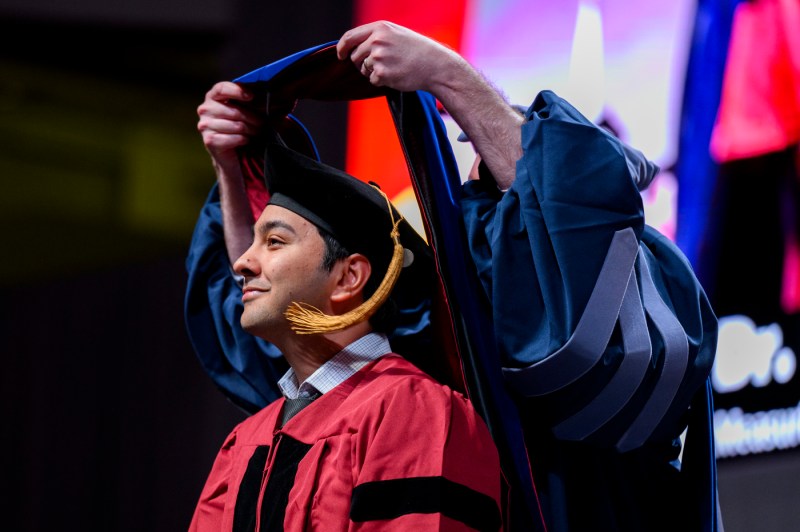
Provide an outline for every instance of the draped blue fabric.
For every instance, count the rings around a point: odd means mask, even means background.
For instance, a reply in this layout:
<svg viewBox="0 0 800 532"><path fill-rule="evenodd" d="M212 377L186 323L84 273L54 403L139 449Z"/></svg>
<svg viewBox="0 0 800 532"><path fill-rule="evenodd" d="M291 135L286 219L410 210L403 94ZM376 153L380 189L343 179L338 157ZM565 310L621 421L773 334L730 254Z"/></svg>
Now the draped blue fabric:
<svg viewBox="0 0 800 532"><path fill-rule="evenodd" d="M517 409L504 387L495 349L494 335L485 306L479 303L480 285L472 267L458 201L461 194L461 182L455 160L435 99L425 92L400 93L372 87L358 72L353 78L329 50L333 42L308 49L239 77L234 81L254 84L262 90L268 84L288 110L285 100L309 98L326 101L378 97L386 97L403 147L408 157L410 172L445 290L450 322L442 326L455 333L458 352L446 355L456 358L463 371L469 396L487 423L497 443L509 486L511 520L524 530L542 530L542 522ZM248 412L254 412L278 397L276 382L286 367L275 346L246 334L238 324L242 312L241 291L230 268L224 244L218 193L215 186L200 213L186 266L189 274L185 303L185 316L188 333L203 368L228 398ZM427 326L427 312L423 309L399 309L406 314L391 343L395 348Z"/></svg>
<svg viewBox="0 0 800 532"><path fill-rule="evenodd" d="M685 414L692 400L707 400L705 386L716 348L717 322L703 290L685 256L672 242L645 224L638 186L648 183L659 169L641 155L586 119L569 104L550 91L542 91L533 102L522 130L523 158L518 162L515 182L507 192L500 194L489 175L464 185L463 209L471 253L491 310L500 364L521 403L524 417L535 411L537 419L556 429L554 439L583 441L582 458L587 458L590 446L628 451L668 445L686 426ZM615 378L632 354L625 341L643 330L650 338L637 370L627 370L626 378ZM715 491L713 450L695 469L705 482L704 505ZM620 319L614 331L600 332L610 315L612 326L627 305L639 309L640 323L632 328ZM616 302L601 300L615 282L631 301L627 304L618 293ZM628 252L629 262L621 261L626 231L640 251ZM584 504L556 494L553 506L573 508ZM564 347L575 341L582 323L587 324L578 348L564 352ZM708 410L690 432L708 431ZM692 442L708 450L711 441L693 435ZM599 353L596 360L586 358L588 350ZM588 359L591 367L577 369ZM630 375L637 375L633 391ZM593 483L584 475L582 482Z"/></svg>
<svg viewBox="0 0 800 532"><path fill-rule="evenodd" d="M506 366L529 364L540 360L564 344L574 329L593 288L614 232L625 227L632 227L638 239L643 229L642 201L617 141L601 129L594 126L551 92L545 90L534 105L548 107L537 112L537 119L524 124L522 136L525 155L518 164L516 182L499 201L484 194L464 204L470 234L485 231L481 247L472 246L473 256L481 259L485 288L491 292L496 332L501 339L501 356ZM526 323L525 329L520 331L519 323ZM469 191L477 187L467 183ZM494 268L487 279L488 268Z"/></svg>
<svg viewBox="0 0 800 532"><path fill-rule="evenodd" d="M290 67L298 61L322 49L337 44L333 41L308 48L297 52L291 55L237 77L234 81L241 83L251 83L268 82L276 75L288 67Z"/></svg>
<svg viewBox="0 0 800 532"><path fill-rule="evenodd" d="M403 147L410 162L413 182L423 215L427 223L428 235L439 266L470 399L487 423L500 452L502 465L509 483L508 521L515 530L545 530L540 505L533 482L518 409L503 382L490 311L483 298L480 281L474 267L467 239L461 211L462 184L452 150L434 98L425 91L388 97Z"/></svg>
<svg viewBox="0 0 800 532"><path fill-rule="evenodd" d="M528 112L529 121L523 128L524 158L518 163L516 184L503 195L487 179L462 185L435 99L425 92L402 93L372 88L361 75L348 78L326 44L299 53L236 80L296 91L280 98L345 99L386 96L403 147L444 290L444 294L468 393L496 440L509 487L510 530L550 530L570 529L577 515L603 529L633 529L665 506L641 500L638 491L664 476L663 486L674 491L674 440L683 424L687 405L701 391L714 353L716 322L685 258L670 242L645 225L637 185L642 189L658 169L639 154L587 121L558 96L544 91ZM274 347L240 330L241 291L231 271L224 244L218 193L215 186L201 211L186 264L189 276L185 302L186 326L202 366L225 395L250 413L277 398L276 382L287 366ZM594 292L602 270L612 277L620 299L613 322L599 362L552 394L532 398L509 386L504 371L538 369L571 340L583 319L588 302L604 300ZM600 408L611 420L590 433L589 442L558 441L550 428L562 422L565 435L586 428L580 416ZM713 453L699 431L690 428L693 470L707 472ZM629 265L616 260L614 240L634 243ZM630 453L619 453L613 446L626 436L635 442ZM693 413L708 432L709 410L696 407ZM699 496L708 497L708 474L697 476ZM425 325L411 319L399 334L412 334ZM605 393L614 399L615 409L591 402ZM658 413L656 423L636 417L649 408ZM613 377L622 367L642 383ZM635 364L622 364L631 353L638 357ZM651 401L661 381L660 400ZM681 335L653 331L677 329ZM684 362L669 366L665 357ZM651 283L642 282L645 267ZM314 77L326 75L324 84Z"/></svg>

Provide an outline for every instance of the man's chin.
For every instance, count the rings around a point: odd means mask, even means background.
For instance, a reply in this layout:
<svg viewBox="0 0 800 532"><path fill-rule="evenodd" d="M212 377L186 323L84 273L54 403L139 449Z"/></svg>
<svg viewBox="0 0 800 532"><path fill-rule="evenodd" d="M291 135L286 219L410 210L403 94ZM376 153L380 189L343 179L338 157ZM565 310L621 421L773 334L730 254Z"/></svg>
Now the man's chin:
<svg viewBox="0 0 800 532"><path fill-rule="evenodd" d="M248 333L255 336L262 336L264 328L264 324L256 321L248 320L243 316L240 322L243 330Z"/></svg>
<svg viewBox="0 0 800 532"><path fill-rule="evenodd" d="M245 309L240 319L240 324L243 330L248 333L256 336L258 332L263 326L262 320L258 320L256 316L251 316Z"/></svg>
<svg viewBox="0 0 800 532"><path fill-rule="evenodd" d="M245 313L241 316L240 324L243 330L249 334L263 339L269 341L273 335L269 333L274 331L274 327L262 320L254 319Z"/></svg>

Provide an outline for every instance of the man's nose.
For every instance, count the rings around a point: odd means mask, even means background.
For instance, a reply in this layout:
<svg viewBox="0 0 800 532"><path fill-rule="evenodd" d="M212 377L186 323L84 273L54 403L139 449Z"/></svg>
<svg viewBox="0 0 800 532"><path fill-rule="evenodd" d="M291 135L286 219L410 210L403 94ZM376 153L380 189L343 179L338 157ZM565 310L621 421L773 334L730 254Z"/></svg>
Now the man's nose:
<svg viewBox="0 0 800 532"><path fill-rule="evenodd" d="M260 270L259 269L257 263L250 255L248 250L237 259L233 264L233 268L236 273L244 277L253 277L257 276Z"/></svg>

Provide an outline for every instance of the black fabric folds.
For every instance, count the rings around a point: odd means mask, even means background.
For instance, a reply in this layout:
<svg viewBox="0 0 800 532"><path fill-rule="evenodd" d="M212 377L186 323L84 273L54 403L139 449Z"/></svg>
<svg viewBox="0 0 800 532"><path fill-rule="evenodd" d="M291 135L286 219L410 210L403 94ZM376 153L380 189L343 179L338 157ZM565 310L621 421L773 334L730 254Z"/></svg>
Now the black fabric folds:
<svg viewBox="0 0 800 532"><path fill-rule="evenodd" d="M354 487L350 516L352 521L359 522L396 518L403 515L415 513L439 513L481 531L499 531L501 520L499 510L492 498L443 477L417 477L364 483Z"/></svg>

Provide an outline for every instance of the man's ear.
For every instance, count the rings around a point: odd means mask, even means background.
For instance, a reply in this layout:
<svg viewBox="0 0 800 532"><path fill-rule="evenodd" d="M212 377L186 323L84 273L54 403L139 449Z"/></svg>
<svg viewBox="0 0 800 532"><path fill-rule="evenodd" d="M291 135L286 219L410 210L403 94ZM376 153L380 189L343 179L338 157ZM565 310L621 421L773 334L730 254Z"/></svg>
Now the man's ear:
<svg viewBox="0 0 800 532"><path fill-rule="evenodd" d="M355 298L355 303L360 304L365 298L362 297L364 287L371 274L371 265L368 259L362 254L355 253L341 260L335 265L334 269L338 274L335 287L330 297L331 301L336 304L346 303Z"/></svg>

